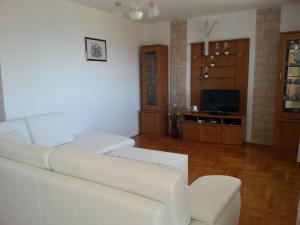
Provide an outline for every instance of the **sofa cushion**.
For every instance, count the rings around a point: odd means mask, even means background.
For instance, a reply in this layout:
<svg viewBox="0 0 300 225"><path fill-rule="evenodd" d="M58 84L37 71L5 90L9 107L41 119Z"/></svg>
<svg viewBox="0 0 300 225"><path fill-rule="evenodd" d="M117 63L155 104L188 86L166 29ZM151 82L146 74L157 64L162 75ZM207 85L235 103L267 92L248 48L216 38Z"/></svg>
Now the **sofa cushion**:
<svg viewBox="0 0 300 225"><path fill-rule="evenodd" d="M181 174L166 168L136 161L112 157L70 149L64 149L63 148L52 152L49 157L49 163L53 171L63 174L87 180L108 186L149 198L165 204L169 214L172 225L188 225L190 221L190 217L187 200L187 193L185 180Z"/></svg>
<svg viewBox="0 0 300 225"><path fill-rule="evenodd" d="M17 132L20 134L26 143L32 143L29 131L28 130L26 123L24 119L16 119L18 120L13 120L0 122L0 134L3 134L16 131Z"/></svg>
<svg viewBox="0 0 300 225"><path fill-rule="evenodd" d="M66 148L64 147L80 150L89 152L93 152L101 154L104 154L118 148L127 147L131 147L135 145L135 141L133 139L117 135L110 134L106 133L94 132L96 133L87 133L76 137L74 141L75 142L68 143L64 145L60 146L61 147Z"/></svg>
<svg viewBox="0 0 300 225"><path fill-rule="evenodd" d="M224 211L238 193L241 186L241 181L237 178L226 176L214 175L216 176L207 176L201 177L188 187L189 206L191 213L192 218L200 221L208 225L214 225L220 217Z"/></svg>
<svg viewBox="0 0 300 225"><path fill-rule="evenodd" d="M39 146L25 143L18 141L0 137L0 157L12 160L18 162L26 164L44 169L50 169L48 163L48 157L53 148Z"/></svg>
<svg viewBox="0 0 300 225"><path fill-rule="evenodd" d="M12 132L1 134L0 133L0 138L2 138L12 140L21 142L26 143L23 137L16 131L12 131Z"/></svg>
<svg viewBox="0 0 300 225"><path fill-rule="evenodd" d="M55 146L60 145L71 142L75 139L73 136L68 123L64 114L62 113L52 113L54 114L49 114L37 116L29 117L25 118L31 135L33 143L38 145L45 146Z"/></svg>

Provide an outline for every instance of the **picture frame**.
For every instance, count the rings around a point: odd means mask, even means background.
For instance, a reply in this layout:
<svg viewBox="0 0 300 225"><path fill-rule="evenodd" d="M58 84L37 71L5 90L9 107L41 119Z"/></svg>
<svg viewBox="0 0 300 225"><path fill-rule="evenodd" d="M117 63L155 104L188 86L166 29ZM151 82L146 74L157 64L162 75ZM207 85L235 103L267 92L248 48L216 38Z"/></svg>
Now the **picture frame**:
<svg viewBox="0 0 300 225"><path fill-rule="evenodd" d="M85 37L85 48L86 60L89 61L98 61L107 62L107 49L106 40L98 39L89 37Z"/></svg>

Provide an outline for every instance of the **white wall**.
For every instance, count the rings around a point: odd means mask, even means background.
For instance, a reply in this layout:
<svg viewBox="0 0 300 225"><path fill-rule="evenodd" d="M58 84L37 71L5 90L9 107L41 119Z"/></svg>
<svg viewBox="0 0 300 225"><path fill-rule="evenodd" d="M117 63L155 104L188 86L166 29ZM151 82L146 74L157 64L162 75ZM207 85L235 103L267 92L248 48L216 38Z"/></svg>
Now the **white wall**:
<svg viewBox="0 0 300 225"><path fill-rule="evenodd" d="M149 24L145 24L144 29L145 38L144 39L144 44L150 45L153 44L164 44L169 46L170 44L170 22L161 22L159 23Z"/></svg>
<svg viewBox="0 0 300 225"><path fill-rule="evenodd" d="M130 136L138 134L138 113L140 106L139 79L139 60L138 53L139 47L143 40L143 25L74 3L64 0L0 0L0 61L2 70L6 115L8 119L43 113L56 112L65 112L69 118L74 132L79 133L84 131L99 130ZM94 37L107 40L108 54L108 62L87 62L85 59L84 36Z"/></svg>
<svg viewBox="0 0 300 225"><path fill-rule="evenodd" d="M252 116L253 94L254 72L256 31L256 10L249 10L245 11L216 15L207 17L201 17L188 19L188 47L187 62L188 68L187 75L188 73L187 92L188 99L187 101L190 105L190 86L191 70L190 66L191 62L191 49L189 44L195 42L199 42L203 41L202 30L205 19L208 19L210 21L219 20L213 31L210 40L222 40L231 39L246 38L250 38L250 47L249 70L248 89L247 124L247 141L251 141ZM190 107L189 105L186 107Z"/></svg>
<svg viewBox="0 0 300 225"><path fill-rule="evenodd" d="M296 4L291 4L282 6L281 13L281 28L280 26L281 32L295 31L299 31L300 29L300 3Z"/></svg>

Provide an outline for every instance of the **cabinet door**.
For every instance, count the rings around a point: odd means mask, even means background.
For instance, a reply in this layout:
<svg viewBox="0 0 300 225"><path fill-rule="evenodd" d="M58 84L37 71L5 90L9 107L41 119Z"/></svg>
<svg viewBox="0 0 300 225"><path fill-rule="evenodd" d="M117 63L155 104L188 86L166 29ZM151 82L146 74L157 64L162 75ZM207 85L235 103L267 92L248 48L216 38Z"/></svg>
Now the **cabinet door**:
<svg viewBox="0 0 300 225"><path fill-rule="evenodd" d="M240 126L236 126L224 125L223 128L222 132L222 136L223 144L237 145L241 145L243 141L242 132L242 127Z"/></svg>
<svg viewBox="0 0 300 225"><path fill-rule="evenodd" d="M278 85L277 108L277 118L286 119L300 119L300 33L289 33L287 34L282 34L281 37L280 63L280 73Z"/></svg>
<svg viewBox="0 0 300 225"><path fill-rule="evenodd" d="M299 145L300 131L300 122L292 121L276 121L275 124L275 147L281 150L290 151L297 151Z"/></svg>
<svg viewBox="0 0 300 225"><path fill-rule="evenodd" d="M198 137L199 141L203 142L216 143L222 143L222 128L220 125L206 124L200 124L199 126L198 133Z"/></svg>
<svg viewBox="0 0 300 225"><path fill-rule="evenodd" d="M142 134L159 135L164 135L168 132L166 132L167 126L167 119L166 114L165 112L155 111L142 111L141 114L141 132Z"/></svg>
<svg viewBox="0 0 300 225"><path fill-rule="evenodd" d="M142 105L144 110L157 110L159 109L161 104L161 100L159 96L161 96L160 77L160 52L158 47L143 47L142 50L141 63L142 61Z"/></svg>
<svg viewBox="0 0 300 225"><path fill-rule="evenodd" d="M197 141L198 139L198 124L195 122L184 122L183 125L183 137L184 139L188 139Z"/></svg>

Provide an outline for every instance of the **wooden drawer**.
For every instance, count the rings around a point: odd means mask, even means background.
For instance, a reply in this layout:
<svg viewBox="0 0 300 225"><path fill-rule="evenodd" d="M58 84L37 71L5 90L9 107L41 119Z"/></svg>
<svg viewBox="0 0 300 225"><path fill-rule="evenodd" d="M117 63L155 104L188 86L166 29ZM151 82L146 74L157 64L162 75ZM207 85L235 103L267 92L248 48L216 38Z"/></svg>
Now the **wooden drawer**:
<svg viewBox="0 0 300 225"><path fill-rule="evenodd" d="M222 141L222 126L220 125L208 125L200 124L198 130L198 137L199 141L214 143L221 143Z"/></svg>
<svg viewBox="0 0 300 225"><path fill-rule="evenodd" d="M197 141L198 139L198 124L195 122L184 122L183 125L183 138L186 139L193 140Z"/></svg>

